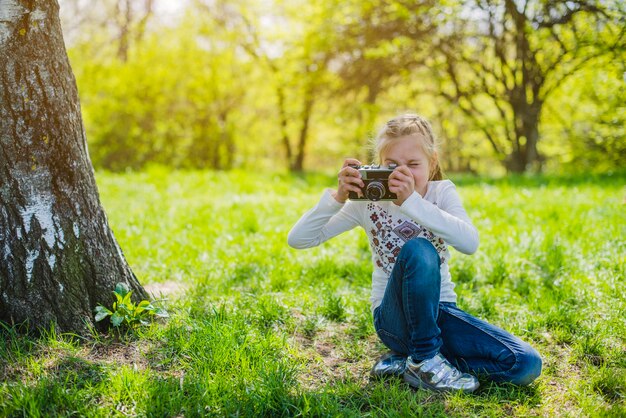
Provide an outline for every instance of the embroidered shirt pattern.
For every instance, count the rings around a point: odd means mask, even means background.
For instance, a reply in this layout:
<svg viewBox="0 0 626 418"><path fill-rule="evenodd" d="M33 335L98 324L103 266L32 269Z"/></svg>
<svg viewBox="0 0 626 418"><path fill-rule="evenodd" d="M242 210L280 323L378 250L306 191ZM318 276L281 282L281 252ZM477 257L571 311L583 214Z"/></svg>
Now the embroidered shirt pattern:
<svg viewBox="0 0 626 418"><path fill-rule="evenodd" d="M367 203L367 212L370 220L369 231L371 236L370 243L374 257L374 261L378 267L382 269L386 274L390 274L402 247L404 243L412 239L420 237L426 238L432 243L440 257L440 265L449 258L449 252L443 239L435 235L431 231L419 224L410 220L397 218L384 211L380 206L374 203Z"/></svg>

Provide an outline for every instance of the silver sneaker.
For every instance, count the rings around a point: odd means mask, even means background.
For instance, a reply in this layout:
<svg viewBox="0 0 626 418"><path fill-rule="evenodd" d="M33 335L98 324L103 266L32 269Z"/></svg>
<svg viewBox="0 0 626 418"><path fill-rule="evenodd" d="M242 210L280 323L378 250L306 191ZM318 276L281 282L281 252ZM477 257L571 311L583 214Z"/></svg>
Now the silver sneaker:
<svg viewBox="0 0 626 418"><path fill-rule="evenodd" d="M390 351L390 352L383 354L375 363L371 371L371 377L376 378L402 377L406 369L406 356Z"/></svg>
<svg viewBox="0 0 626 418"><path fill-rule="evenodd" d="M407 366L404 375L404 381L413 387L430 389L430 390L442 392L449 391L461 391L470 393L476 390L479 386L478 380L473 376L469 374L460 372L459 370L450 364L444 356L439 353L430 359L425 360L419 363L415 363L411 358L407 358Z"/></svg>

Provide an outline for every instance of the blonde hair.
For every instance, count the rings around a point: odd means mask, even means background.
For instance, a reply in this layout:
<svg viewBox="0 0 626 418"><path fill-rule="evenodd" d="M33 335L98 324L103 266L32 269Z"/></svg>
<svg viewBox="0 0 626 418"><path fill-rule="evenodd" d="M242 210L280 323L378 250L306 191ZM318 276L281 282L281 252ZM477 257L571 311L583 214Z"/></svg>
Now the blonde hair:
<svg viewBox="0 0 626 418"><path fill-rule="evenodd" d="M443 180L443 173L439 163L439 143L430 124L426 119L419 115L411 113L406 113L392 119L385 124L379 131L373 142L373 152L379 164L382 163L382 154L389 146L396 139L407 136L414 136L428 159L431 166L430 169L429 180Z"/></svg>

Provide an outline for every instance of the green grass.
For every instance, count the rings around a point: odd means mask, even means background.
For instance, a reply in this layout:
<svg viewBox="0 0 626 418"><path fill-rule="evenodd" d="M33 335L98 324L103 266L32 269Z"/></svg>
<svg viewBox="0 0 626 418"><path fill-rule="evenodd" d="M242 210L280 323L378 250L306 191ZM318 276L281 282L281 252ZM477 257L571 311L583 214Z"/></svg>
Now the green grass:
<svg viewBox="0 0 626 418"><path fill-rule="evenodd" d="M376 338L369 311L370 255L365 233L355 229L315 249L296 251L286 246L286 234L302 213L314 205L325 187L333 186L334 176L315 175L295 176L244 173L172 172L155 169L142 173L118 174L98 173L98 187L112 227L134 271L144 284L181 288L168 301L169 320L146 327L124 339L94 334L89 338L55 334L53 329L36 338L25 336L17 326L0 329L0 416L511 416L626 416L626 214L626 177L622 175L588 178L518 177L503 180L457 179L466 208L482 236L480 250L470 257L454 252L450 267L462 308L510 331L535 345L544 358L544 374L528 388L484 383L476 394L437 394L412 390L399 381L369 381L368 372L375 358L386 349Z"/></svg>

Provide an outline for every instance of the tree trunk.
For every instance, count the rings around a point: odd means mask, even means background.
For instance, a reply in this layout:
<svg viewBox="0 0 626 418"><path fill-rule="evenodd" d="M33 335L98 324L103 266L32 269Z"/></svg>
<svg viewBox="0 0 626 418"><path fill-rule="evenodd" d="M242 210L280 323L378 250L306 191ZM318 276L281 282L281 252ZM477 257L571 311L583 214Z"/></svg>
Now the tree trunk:
<svg viewBox="0 0 626 418"><path fill-rule="evenodd" d="M282 141L285 151L285 156L289 168L291 166L292 158L292 151L289 139L288 128L288 120L286 112L285 103L285 94L283 89L280 85L276 88L277 100L277 105L279 114L280 126L280 133Z"/></svg>
<svg viewBox="0 0 626 418"><path fill-rule="evenodd" d="M538 151L537 146L539 139L539 117L543 103L542 101L537 100L532 103L528 104L524 102L514 101L512 106L515 125L514 137L512 141L513 148L508 156L505 164L508 172L513 173L523 173L533 169L538 172L540 168L541 156Z"/></svg>
<svg viewBox="0 0 626 418"><path fill-rule="evenodd" d="M524 120L524 130L526 141L525 151L526 171L530 170L536 172L541 172L541 156L537 147L539 139L539 119L543 102L536 100L530 107L529 111L526 114Z"/></svg>
<svg viewBox="0 0 626 418"><path fill-rule="evenodd" d="M126 282L138 298L147 298L146 294L129 267L113 235L100 202L86 143L76 85L65 50L58 14L58 3L54 0L36 0L30 1L0 0L0 140L0 320L15 323L28 321L31 328L48 327L52 321L59 331L85 333L93 322L95 305L111 306L112 292L117 282Z"/></svg>
<svg viewBox="0 0 626 418"><path fill-rule="evenodd" d="M314 92L312 86L307 86L307 89L305 93L304 104L301 116L302 124L299 135L297 153L294 160L291 165L291 171L297 173L303 172L304 168L304 162L306 146L306 142L308 137L310 121L312 115L312 111L314 103Z"/></svg>

